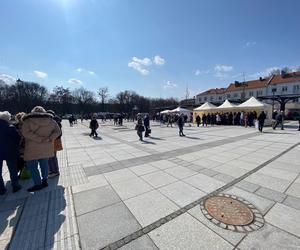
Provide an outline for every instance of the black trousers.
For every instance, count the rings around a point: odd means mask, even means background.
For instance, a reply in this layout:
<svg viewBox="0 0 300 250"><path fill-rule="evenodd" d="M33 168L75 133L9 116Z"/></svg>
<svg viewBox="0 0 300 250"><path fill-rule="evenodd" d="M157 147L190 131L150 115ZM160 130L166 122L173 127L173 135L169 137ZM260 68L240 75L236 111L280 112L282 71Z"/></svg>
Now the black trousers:
<svg viewBox="0 0 300 250"><path fill-rule="evenodd" d="M90 137L91 136L96 136L97 138L98 135L96 131L96 129L91 129Z"/></svg>
<svg viewBox="0 0 300 250"><path fill-rule="evenodd" d="M264 126L264 122L263 121L259 121L258 124L258 128L261 133L262 131Z"/></svg>

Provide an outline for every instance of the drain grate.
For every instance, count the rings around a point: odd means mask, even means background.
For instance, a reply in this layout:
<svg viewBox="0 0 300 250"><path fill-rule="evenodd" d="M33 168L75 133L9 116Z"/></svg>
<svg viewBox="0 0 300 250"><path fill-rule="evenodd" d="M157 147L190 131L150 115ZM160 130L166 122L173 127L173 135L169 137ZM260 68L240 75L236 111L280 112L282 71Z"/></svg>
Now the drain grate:
<svg viewBox="0 0 300 250"><path fill-rule="evenodd" d="M250 203L239 197L227 194L220 194L215 196L210 197L202 202L200 206L203 214L208 219L213 223L220 227L233 231L240 232L249 232L257 230L264 225L264 221L263 217L259 211Z"/></svg>

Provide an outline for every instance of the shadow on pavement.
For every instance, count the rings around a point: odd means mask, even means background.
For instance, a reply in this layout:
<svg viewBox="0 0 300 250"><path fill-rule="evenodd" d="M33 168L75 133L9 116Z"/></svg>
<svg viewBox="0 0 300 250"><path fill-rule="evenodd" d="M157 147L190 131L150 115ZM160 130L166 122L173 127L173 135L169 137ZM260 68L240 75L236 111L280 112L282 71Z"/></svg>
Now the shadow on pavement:
<svg viewBox="0 0 300 250"><path fill-rule="evenodd" d="M156 145L156 143L150 141L146 141L144 140L143 139L142 144L151 144Z"/></svg>
<svg viewBox="0 0 300 250"><path fill-rule="evenodd" d="M166 140L161 138L155 137L150 136L149 138L155 140Z"/></svg>

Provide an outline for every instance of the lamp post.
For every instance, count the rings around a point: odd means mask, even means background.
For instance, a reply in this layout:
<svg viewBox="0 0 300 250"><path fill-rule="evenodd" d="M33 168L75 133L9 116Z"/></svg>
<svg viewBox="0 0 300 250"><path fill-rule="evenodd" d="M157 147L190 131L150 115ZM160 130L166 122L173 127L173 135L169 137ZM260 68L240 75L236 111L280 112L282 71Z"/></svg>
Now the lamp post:
<svg viewBox="0 0 300 250"><path fill-rule="evenodd" d="M133 122L135 119L135 117L138 110L138 107L135 105L132 110L133 114Z"/></svg>
<svg viewBox="0 0 300 250"><path fill-rule="evenodd" d="M272 88L272 116L274 112L274 98L276 90L276 88Z"/></svg>

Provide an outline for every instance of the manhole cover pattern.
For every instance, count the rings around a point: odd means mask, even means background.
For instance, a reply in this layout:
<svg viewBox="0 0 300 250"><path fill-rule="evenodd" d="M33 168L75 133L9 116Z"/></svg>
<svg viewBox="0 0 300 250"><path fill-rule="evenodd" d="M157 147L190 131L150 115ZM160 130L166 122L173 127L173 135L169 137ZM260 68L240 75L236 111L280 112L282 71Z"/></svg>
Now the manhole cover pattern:
<svg viewBox="0 0 300 250"><path fill-rule="evenodd" d="M249 232L254 231L260 228L264 225L264 221L263 217L259 211L250 203L241 198L232 195L224 194L220 194L209 198L203 201L200 206L203 214L205 215L205 217L215 224L225 229L241 232Z"/></svg>

